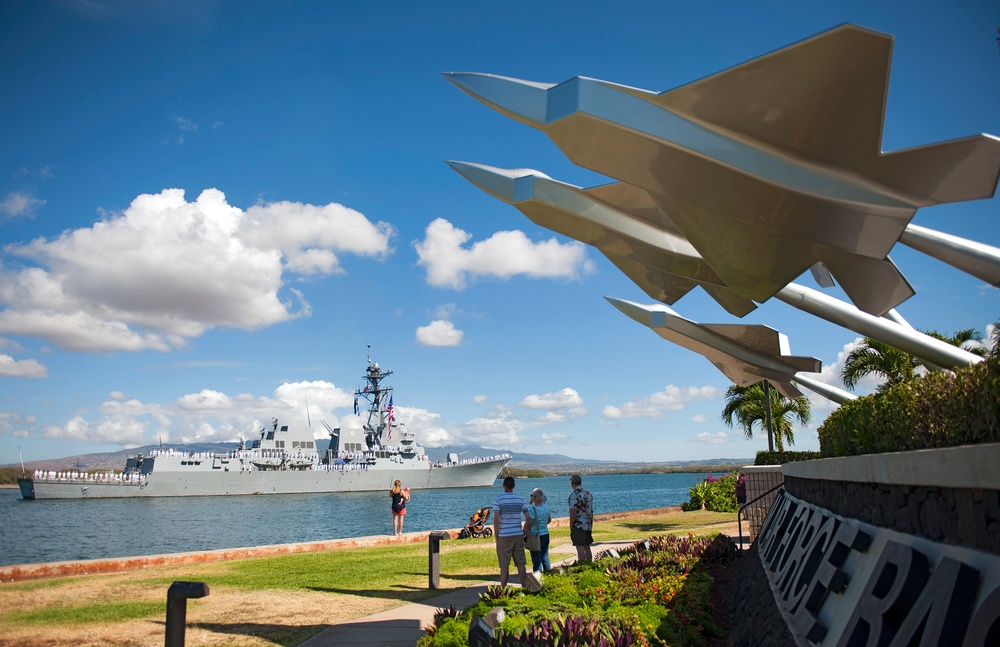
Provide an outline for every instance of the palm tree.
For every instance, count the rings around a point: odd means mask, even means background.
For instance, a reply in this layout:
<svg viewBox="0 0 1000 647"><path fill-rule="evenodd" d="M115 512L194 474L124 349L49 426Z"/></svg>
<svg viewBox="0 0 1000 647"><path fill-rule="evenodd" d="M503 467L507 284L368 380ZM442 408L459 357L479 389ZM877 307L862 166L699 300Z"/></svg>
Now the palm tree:
<svg viewBox="0 0 1000 647"><path fill-rule="evenodd" d="M841 379L847 388L853 390L861 379L869 374L881 377L884 381L876 390L880 392L902 382L912 379L918 375L917 369L922 363L909 354L866 336L862 342L848 355L841 373ZM977 355L985 357L989 350L981 342L983 338L981 333L970 328L960 330L950 336L934 331L929 331L925 334Z"/></svg>
<svg viewBox="0 0 1000 647"><path fill-rule="evenodd" d="M863 377L874 374L884 379L884 383L879 386L877 390L881 391L897 384L911 379L917 375L916 370L920 364L912 355L866 336L861 343L848 355L841 373L841 379L847 388L853 390Z"/></svg>
<svg viewBox="0 0 1000 647"><path fill-rule="evenodd" d="M756 423L766 432L767 408L767 400L765 395L765 382L763 381L746 387L734 384L728 388L725 394L726 404L721 419L730 427L737 425L745 434L748 439L753 438L753 428ZM773 388L766 388L769 395L772 423L774 434L774 443L778 451L783 451L785 440L790 445L794 445L794 438L792 418L796 418L801 425L807 425L811 418L810 404L806 397L802 396L793 400L787 398Z"/></svg>
<svg viewBox="0 0 1000 647"><path fill-rule="evenodd" d="M981 357L986 357L990 350L982 343L984 338L981 333L971 328L966 328L958 331L952 335L948 336L933 330L925 332L927 335L948 343Z"/></svg>

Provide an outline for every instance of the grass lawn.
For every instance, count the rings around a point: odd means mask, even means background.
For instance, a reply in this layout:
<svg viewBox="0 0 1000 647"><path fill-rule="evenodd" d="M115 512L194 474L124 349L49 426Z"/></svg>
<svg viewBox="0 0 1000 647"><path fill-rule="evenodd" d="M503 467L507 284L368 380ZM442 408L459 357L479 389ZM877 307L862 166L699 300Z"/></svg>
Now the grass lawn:
<svg viewBox="0 0 1000 647"><path fill-rule="evenodd" d="M498 579L493 539L470 539L441 542L441 590L427 589L427 544L419 543L305 553L192 565L155 567L128 572L0 584L0 645L163 645L167 588L175 581L195 581L208 583L211 595L188 602L186 641L188 645L297 645L331 624L342 623L403 604L432 597L452 589ZM657 534L735 532L735 515L701 511L642 515L597 523L594 533L595 541L643 538ZM570 537L568 528L551 529L553 561L565 556Z"/></svg>

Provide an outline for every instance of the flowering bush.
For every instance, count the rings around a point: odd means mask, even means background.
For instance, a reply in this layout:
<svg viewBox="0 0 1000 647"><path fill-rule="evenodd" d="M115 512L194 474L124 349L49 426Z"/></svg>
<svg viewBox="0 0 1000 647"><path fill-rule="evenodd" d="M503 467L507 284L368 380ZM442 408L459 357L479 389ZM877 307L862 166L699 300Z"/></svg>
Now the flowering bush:
<svg viewBox="0 0 1000 647"><path fill-rule="evenodd" d="M705 509L718 512L737 512L739 507L735 495L736 474L728 474L717 477L710 473L705 479L690 489L690 501L682 504L682 509L686 511Z"/></svg>

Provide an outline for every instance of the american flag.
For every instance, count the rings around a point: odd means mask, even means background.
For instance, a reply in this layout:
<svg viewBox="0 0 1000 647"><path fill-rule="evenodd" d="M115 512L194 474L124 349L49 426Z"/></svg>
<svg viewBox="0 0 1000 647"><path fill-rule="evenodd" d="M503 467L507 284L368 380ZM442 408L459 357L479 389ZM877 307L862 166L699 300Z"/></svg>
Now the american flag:
<svg viewBox="0 0 1000 647"><path fill-rule="evenodd" d="M394 409L392 396L390 393L390 400L387 409L387 420L388 428L387 439L392 441L392 427L394 419Z"/></svg>

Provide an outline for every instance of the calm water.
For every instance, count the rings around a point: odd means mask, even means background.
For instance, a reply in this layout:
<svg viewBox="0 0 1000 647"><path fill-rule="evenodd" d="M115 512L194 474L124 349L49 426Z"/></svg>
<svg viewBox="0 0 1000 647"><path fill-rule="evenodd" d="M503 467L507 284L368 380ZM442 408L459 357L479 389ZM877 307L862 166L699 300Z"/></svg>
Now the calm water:
<svg viewBox="0 0 1000 647"><path fill-rule="evenodd" d="M157 554L391 534L392 528L388 493L354 493L254 496L46 501L22 501L18 489L0 489L0 561L2 565ZM593 493L596 514L678 505L689 499L689 489L705 476L701 474L669 474L661 475L609 475L584 477L584 486ZM502 491L498 481L496 487L415 491L406 516L404 531L422 531L463 527L475 510L491 505L495 496ZM570 488L568 476L518 480L515 491L525 497L537 486L545 491L554 517L568 516L566 501Z"/></svg>

